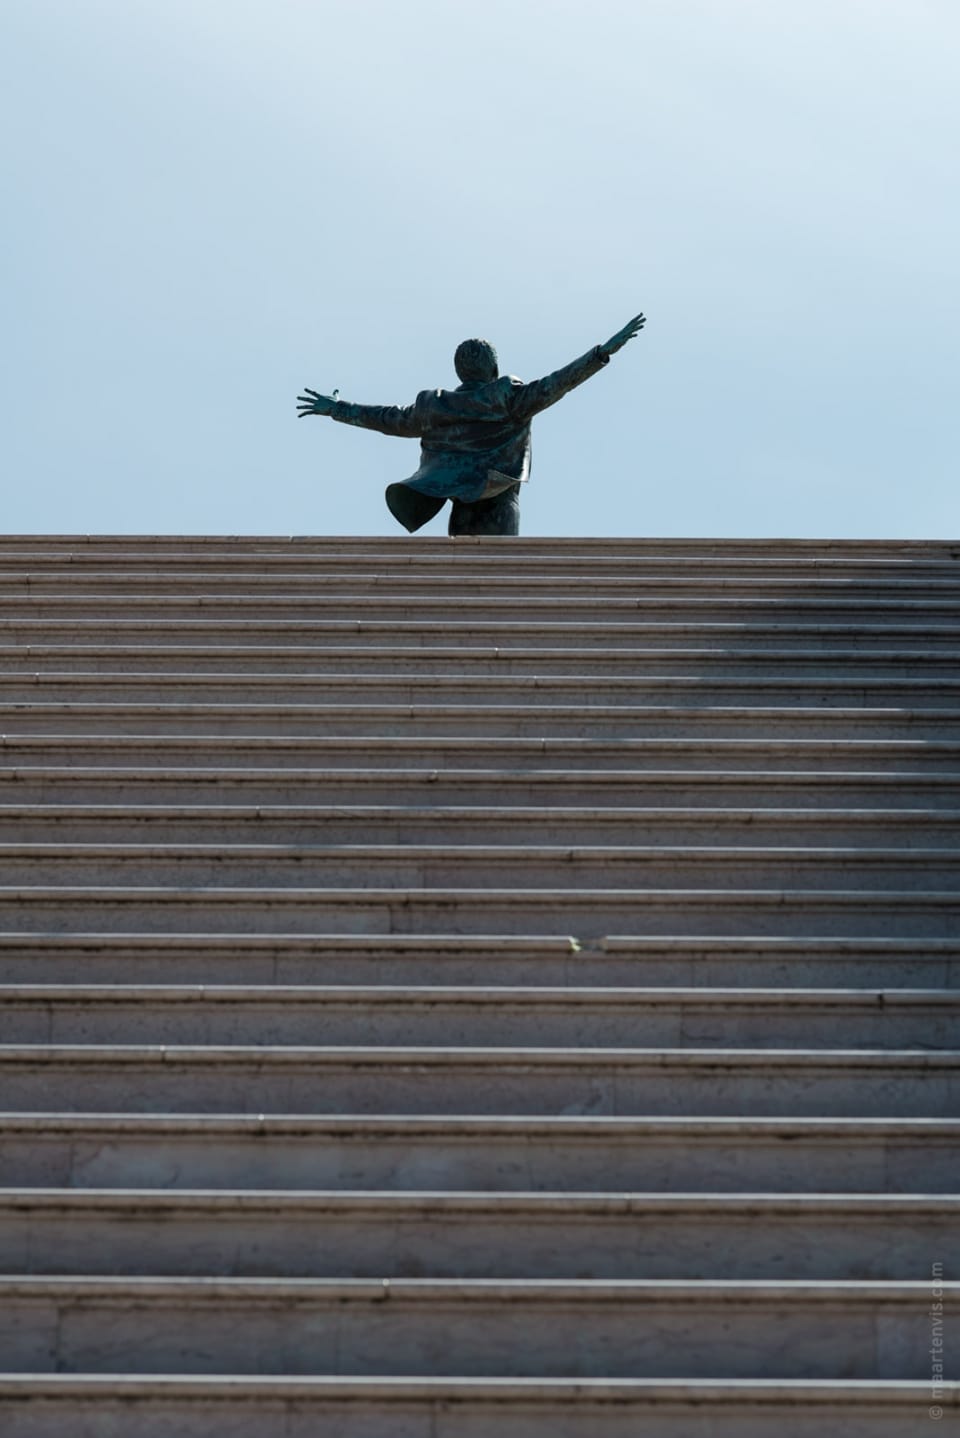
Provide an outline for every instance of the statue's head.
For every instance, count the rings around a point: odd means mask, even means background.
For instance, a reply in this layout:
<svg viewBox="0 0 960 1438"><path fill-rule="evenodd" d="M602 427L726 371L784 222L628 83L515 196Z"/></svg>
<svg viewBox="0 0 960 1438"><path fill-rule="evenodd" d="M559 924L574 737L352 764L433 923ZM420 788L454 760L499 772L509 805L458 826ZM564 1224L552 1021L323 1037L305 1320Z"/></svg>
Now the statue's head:
<svg viewBox="0 0 960 1438"><path fill-rule="evenodd" d="M456 372L461 381L466 382L471 381L488 382L497 378L499 373L497 355L493 346L486 340L474 338L465 340L457 347L454 358Z"/></svg>

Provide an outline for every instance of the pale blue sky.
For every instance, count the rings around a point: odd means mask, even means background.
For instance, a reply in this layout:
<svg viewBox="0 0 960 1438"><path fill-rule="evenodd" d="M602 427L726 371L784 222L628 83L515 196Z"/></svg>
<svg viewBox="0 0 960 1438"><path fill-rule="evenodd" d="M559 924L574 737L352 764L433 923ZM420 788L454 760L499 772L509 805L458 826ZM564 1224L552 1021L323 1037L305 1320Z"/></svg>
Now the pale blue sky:
<svg viewBox="0 0 960 1438"><path fill-rule="evenodd" d="M0 0L0 142L3 164L4 532L402 533L383 506L383 485L416 469L417 445L314 419L297 422L293 400L304 384L364 402L409 403L421 387L453 386L452 349L469 334L493 340L504 370L532 379L576 357L643 308L649 326L598 376L534 423L534 475L523 499L524 534L956 537L960 296L960 4L955 0L416 0Z"/></svg>

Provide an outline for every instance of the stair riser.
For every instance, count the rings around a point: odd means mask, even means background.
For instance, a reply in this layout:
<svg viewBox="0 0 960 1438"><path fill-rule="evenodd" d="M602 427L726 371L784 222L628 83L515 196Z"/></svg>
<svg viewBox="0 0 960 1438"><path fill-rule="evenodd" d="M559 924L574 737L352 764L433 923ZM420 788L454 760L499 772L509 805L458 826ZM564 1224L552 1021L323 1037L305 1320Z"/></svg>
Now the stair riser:
<svg viewBox="0 0 960 1438"><path fill-rule="evenodd" d="M365 769L400 771L503 770L512 777L545 771L562 779L609 772L632 778L645 773L793 773L942 774L955 791L960 785L960 745L917 740L899 742L817 741L655 740L588 741L540 738L481 742L448 737L426 741L415 738L248 739L209 738L99 737L10 735L2 737L3 776L39 768L136 768L173 770L272 770L335 771Z"/></svg>
<svg viewBox="0 0 960 1438"><path fill-rule="evenodd" d="M960 1139L874 1139L861 1133L845 1139L817 1139L816 1135L752 1140L722 1133L712 1140L700 1134L663 1139L570 1139L547 1132L535 1138L429 1139L414 1132L364 1139L358 1130L339 1139L313 1134L302 1139L271 1138L258 1131L245 1140L208 1134L195 1137L90 1135L85 1129L57 1139L34 1133L7 1134L0 1126L0 1184L6 1187L148 1187L166 1190L198 1188L285 1189L555 1191L954 1193L960 1186Z"/></svg>
<svg viewBox="0 0 960 1438"><path fill-rule="evenodd" d="M115 706L63 702L59 707L24 701L0 706L0 725L5 735L103 735L226 736L332 738L417 739L427 743L431 738L518 739L568 738L613 741L618 739L783 740L960 742L960 715L954 711L828 710L799 709L675 708L664 713L597 707L595 714L569 708L488 706L485 714L468 705L445 705L443 712L399 706L287 706L267 703L245 707L214 703L198 709L170 704L142 705L142 711Z"/></svg>
<svg viewBox="0 0 960 1438"><path fill-rule="evenodd" d="M0 983L84 983L99 984L237 983L414 985L428 983L564 986L570 982L602 987L657 986L911 988L960 989L960 959L944 959L935 954L852 955L841 949L781 958L774 953L715 955L607 955L586 951L569 959L530 959L494 951L481 957L468 954L341 953L310 942L301 954L270 950L268 939L264 951L231 947L230 937L201 949L171 946L152 949L137 939L128 947L111 947L116 936L98 935L79 948L71 947L70 936L62 936L59 950L55 935L47 948L21 947L0 946Z"/></svg>
<svg viewBox="0 0 960 1438"><path fill-rule="evenodd" d="M305 997L295 1003L273 1004L268 993L252 1004L219 1000L172 1003L145 994L139 1002L1 1000L0 1025L5 1042L21 1044L133 1043L310 1045L317 1043L352 1046L357 1044L435 1046L662 1047L949 1048L960 1033L960 994L953 1003L942 996L925 1004L830 1005L825 1001L760 1006L642 1004L628 1001L598 1007L499 1003L482 1005L436 1001L421 1006L313 1001Z"/></svg>
<svg viewBox="0 0 960 1438"><path fill-rule="evenodd" d="M736 1402L724 1394L706 1406L698 1393L671 1401L632 1394L606 1403L585 1392L566 1402L522 1394L515 1399L415 1398L412 1394L383 1399L378 1385L364 1398L252 1396L227 1389L212 1400L206 1396L175 1398L148 1392L95 1396L0 1398L0 1423L7 1438L105 1438L109 1434L135 1434L135 1438L219 1438L228 1431L232 1438L313 1438L327 1432L339 1438L487 1438L496 1431L514 1438L634 1438L649 1431L661 1438L764 1438L774 1427L794 1438L821 1438L825 1432L851 1438L928 1438L929 1420L921 1392L909 1403L892 1404L886 1393L871 1399L859 1390L835 1402L808 1401L802 1389L783 1399L764 1388Z"/></svg>
<svg viewBox="0 0 960 1438"><path fill-rule="evenodd" d="M0 844L284 844L304 846L350 844L550 845L687 845L893 848L907 852L905 867L909 869L911 849L960 850L960 812L880 810L876 812L727 810L698 812L680 809L543 809L455 810L388 807L350 810L335 806L298 808L229 807L127 810L124 806L10 806L0 809Z"/></svg>
<svg viewBox="0 0 960 1438"><path fill-rule="evenodd" d="M917 1320L918 1295L880 1305L848 1297L814 1303L752 1297L718 1303L691 1292L654 1302L524 1301L519 1295L510 1300L404 1300L395 1289L390 1299L233 1303L222 1298L190 1304L153 1298L142 1307L130 1299L38 1301L10 1298L6 1304L8 1366L15 1371L115 1373L295 1373L586 1376L674 1376L681 1350L685 1367L703 1377L819 1377L929 1379L929 1329Z"/></svg>
<svg viewBox="0 0 960 1438"><path fill-rule="evenodd" d="M341 705L345 702L415 705L459 705L467 715L487 706L526 703L580 705L588 715L593 707L659 705L701 708L706 705L750 705L795 707L891 708L956 711L960 708L960 681L937 672L937 677L905 679L900 672L887 677L841 675L825 683L820 673L787 679L779 672L729 680L693 675L650 676L645 665L642 674L553 676L540 673L506 678L500 674L471 677L448 672L441 664L428 674L404 674L401 664L388 674L247 673L241 668L222 674L172 672L158 676L142 665L127 674L108 669L94 675L52 664L30 669L30 656L11 664L0 677L0 700L5 703L50 702L212 703Z"/></svg>
<svg viewBox="0 0 960 1438"><path fill-rule="evenodd" d="M92 1052L84 1061L3 1057L1 1072L5 1105L10 1111L192 1113L513 1114L870 1117L952 1117L960 1110L960 1069L937 1058L909 1062L891 1055L884 1067L833 1062L826 1054L818 1065L791 1063L789 1056L772 1054L763 1065L733 1057L724 1062L690 1059L687 1063L594 1061L589 1070L578 1064L454 1063L438 1059L433 1063L299 1062L288 1055L278 1062L267 1049L260 1061L222 1056L215 1062L170 1056L162 1063L146 1057L136 1064L116 1064Z"/></svg>
<svg viewBox="0 0 960 1438"><path fill-rule="evenodd" d="M781 1399L762 1389L753 1399L712 1401L706 1414L701 1397L671 1401L631 1396L605 1402L582 1393L567 1402L541 1398L511 1399L383 1397L379 1385L364 1398L255 1396L231 1394L229 1382L215 1400L207 1396L173 1398L152 1394L82 1397L0 1397L0 1426L8 1438L106 1438L115 1434L133 1438L223 1438L309 1438L329 1433L341 1438L486 1438L496 1432L523 1438L634 1438L649 1431L661 1438L762 1438L774 1428L792 1438L822 1438L823 1433L843 1434L845 1438L930 1438L925 1393L904 1404L892 1405L885 1393L872 1398L860 1392L837 1403L818 1401L807 1406L800 1394Z"/></svg>
<svg viewBox="0 0 960 1438"><path fill-rule="evenodd" d="M540 773L485 770L428 769L365 770L324 768L279 770L201 768L179 771L158 766L154 768L0 767L0 803L17 805L46 803L125 804L142 807L160 804L333 805L364 806L374 805L546 807L584 806L618 808L653 807L772 809L792 808L927 809L956 812L960 809L960 773L945 775L916 771L882 773L757 771L548 771Z"/></svg>
<svg viewBox="0 0 960 1438"><path fill-rule="evenodd" d="M21 573L38 581L52 571L77 576L108 569L116 577L151 569L167 578L190 571L197 580L219 572L231 572L235 579L251 571L260 575L300 572L314 580L344 574L376 575L392 585L400 575L434 579L446 575L462 583L465 578L549 577L562 587L566 578L623 576L633 580L648 574L671 578L684 575L706 576L799 577L809 581L843 577L862 582L885 576L893 579L956 578L958 548L955 542L722 540L558 538L458 538L390 536L363 541L355 537L257 539L230 535L218 539L184 536L89 537L77 536L9 537L0 551L0 565L9 577Z"/></svg>
<svg viewBox="0 0 960 1438"><path fill-rule="evenodd" d="M266 1198L246 1217L211 1208L205 1212L168 1205L152 1217L149 1194L101 1215L83 1210L83 1204L22 1212L0 1198L0 1271L20 1275L114 1275L274 1277L623 1279L912 1280L928 1271L930 1253L947 1253L955 1241L956 1221L946 1214L864 1216L860 1213L786 1216L710 1211L679 1218L654 1211L626 1214L583 1211L578 1215L434 1212L400 1218L361 1212L274 1208Z"/></svg>
<svg viewBox="0 0 960 1438"><path fill-rule="evenodd" d="M385 564L385 578L420 571L430 574L472 575L479 571L497 577L514 572L522 577L556 572L561 580L584 571L635 576L649 569L663 569L669 576L729 571L779 575L797 569L809 579L847 571L856 578L882 571L905 578L937 572L955 575L960 549L956 542L927 539L805 539L605 538L522 536L475 538L419 535L412 543L405 534L364 538L354 535L222 535L4 535L0 558L4 571L38 575L50 567L82 575L88 568L107 567L118 576L130 568L154 567L168 575L175 568L214 572L224 568L261 574L278 569L302 569L311 577L347 569L370 574Z"/></svg>
<svg viewBox="0 0 960 1438"><path fill-rule="evenodd" d="M890 854L873 858L864 853L817 856L795 852L782 857L762 852L743 856L734 851L711 858L680 853L606 858L575 853L573 857L539 858L527 851L475 859L455 853L423 859L359 854L327 859L310 853L244 857L235 852L215 852L208 856L168 855L159 850L141 855L119 851L88 859L68 849L51 858L5 853L0 860L5 885L148 885L281 888L489 888L496 891L548 887L563 879L576 890L667 889L774 889L954 892L960 897L960 855L956 851ZM552 835L555 841L571 838L560 830Z"/></svg>
<svg viewBox="0 0 960 1438"><path fill-rule="evenodd" d="M554 934L586 940L613 934L684 936L742 936L954 938L960 927L960 895L906 896L855 893L844 899L813 890L781 897L776 891L755 890L741 897L694 890L654 898L623 891L446 891L320 890L285 891L211 890L185 894L153 890L142 896L135 890L112 889L107 892L26 888L0 893L0 928L8 932L75 932L185 934L456 934L471 935Z"/></svg>
<svg viewBox="0 0 960 1438"><path fill-rule="evenodd" d="M9 541L0 552L0 564L7 576L28 575L39 585L51 572L78 576L108 569L116 577L152 569L167 578L189 572L197 583L216 573L231 573L235 581L251 571L262 576L302 573L313 581L348 574L377 575L392 586L399 576L426 581L447 577L463 585L464 580L547 577L562 588L568 579L623 577L634 582L648 575L671 580L690 573L699 578L801 578L809 582L841 578L858 583L879 580L957 580L958 547L952 542L903 544L866 541L860 544L810 541L728 541L555 539L436 539L378 538L365 543L347 537L318 541L256 541L230 535L219 542L179 537L79 542L73 536L51 541L44 535L41 546Z"/></svg>
<svg viewBox="0 0 960 1438"><path fill-rule="evenodd" d="M369 586L359 576L350 589L346 581L279 579L250 585L250 577L236 580L232 589L224 579L203 579L204 593L196 597L155 579L99 581L87 576L79 585L51 575L35 585L0 577L3 618L9 623L54 625L61 633L75 622L98 625L138 623L270 626L280 624L308 626L318 623L369 624L546 624L715 625L891 627L898 629L926 623L943 630L960 625L960 585L907 587L901 591L890 585L856 585L853 593L835 592L832 586L777 583L726 585L712 592L697 583L592 584L589 596L563 596L534 581L498 584L495 596L454 581Z"/></svg>
<svg viewBox="0 0 960 1438"><path fill-rule="evenodd" d="M383 646L316 642L303 645L207 645L182 641L164 646L158 644L44 643L24 638L21 644L0 643L0 663L10 672L151 674L157 680L168 674L217 675L241 672L250 676L313 674L386 677L397 674L458 676L463 678L556 676L652 678L685 677L706 681L727 679L762 680L775 671L779 678L817 682L825 678L865 684L878 679L921 680L925 690L941 679L955 682L958 652L922 646L913 652L899 643L872 650L839 645L787 648L781 644L762 647L741 639L710 650L701 644L658 648L634 642L620 649L598 644L594 647L530 646L491 641L474 647ZM173 698L161 681L158 690Z"/></svg>
<svg viewBox="0 0 960 1438"><path fill-rule="evenodd" d="M767 657L808 664L816 655L834 656L837 650L849 651L857 661L871 662L892 652L912 663L935 665L960 654L960 627L948 621L911 626L903 616L897 624L871 623L868 615L858 625L830 624L823 620L791 625L784 620L763 624L719 618L704 622L599 618L589 622L500 621L448 617L446 621L398 618L386 623L361 616L343 620L298 620L162 618L97 619L75 616L63 619L0 618L0 651L44 649L71 651L74 646L102 654L136 645L143 656L152 658L153 648L203 646L243 664L250 649L271 651L280 660L288 649L353 649L362 660L370 648L409 656L428 646L458 646L466 650L544 650L561 662L561 652L569 650L588 662L592 647L605 651L608 663L617 660L609 651L641 652L640 664L650 651L681 657L684 650L704 651L712 665L720 657Z"/></svg>
<svg viewBox="0 0 960 1438"><path fill-rule="evenodd" d="M469 619L583 622L596 618L717 621L747 613L772 622L793 614L812 621L835 614L840 622L885 620L904 624L923 612L938 622L949 622L960 615L960 584L944 580L812 580L742 579L711 583L691 576L640 578L594 576L587 592L565 592L548 577L518 573L496 576L494 593L488 584L454 574L418 579L400 573L332 574L197 571L172 578L155 569L128 570L122 574L108 568L71 575L62 568L31 576L2 568L0 590L7 618L56 620L74 618L244 619L431 620Z"/></svg>

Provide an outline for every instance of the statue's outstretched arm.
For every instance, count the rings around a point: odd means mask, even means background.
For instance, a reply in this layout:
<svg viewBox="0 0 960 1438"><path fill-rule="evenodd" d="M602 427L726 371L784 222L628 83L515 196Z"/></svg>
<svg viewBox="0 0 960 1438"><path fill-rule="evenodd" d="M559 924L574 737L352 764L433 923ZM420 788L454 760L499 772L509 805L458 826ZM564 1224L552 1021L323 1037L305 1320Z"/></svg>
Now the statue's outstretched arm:
<svg viewBox="0 0 960 1438"><path fill-rule="evenodd" d="M297 398L298 418L313 415L327 416L338 421L400 437L417 437L421 432L416 416L415 406L381 406L354 404L339 400L337 390L330 396L326 396L305 387L304 393Z"/></svg>
<svg viewBox="0 0 960 1438"><path fill-rule="evenodd" d="M631 339L638 335L645 324L645 317L641 312L599 348L609 357L618 351Z"/></svg>
<svg viewBox="0 0 960 1438"><path fill-rule="evenodd" d="M332 396L326 396L305 387L304 393L298 396L297 401L298 417L302 418L308 415L314 415L329 416L338 401L339 391L335 389Z"/></svg>
<svg viewBox="0 0 960 1438"><path fill-rule="evenodd" d="M645 323L645 315L639 314L605 343L598 345L576 360L559 370L539 380L517 387L511 406L513 413L519 418L529 418L555 403L574 388L584 382L608 363L609 358L640 332Z"/></svg>

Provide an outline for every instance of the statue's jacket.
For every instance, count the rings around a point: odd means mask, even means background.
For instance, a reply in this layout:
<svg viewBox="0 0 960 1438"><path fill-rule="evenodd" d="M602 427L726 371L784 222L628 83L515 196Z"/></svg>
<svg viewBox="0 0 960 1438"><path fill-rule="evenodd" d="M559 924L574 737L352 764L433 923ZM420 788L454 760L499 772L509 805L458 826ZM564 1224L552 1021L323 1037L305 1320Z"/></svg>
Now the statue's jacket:
<svg viewBox="0 0 960 1438"><path fill-rule="evenodd" d="M422 391L411 406L375 406L336 401L330 415L335 420L392 435L421 439L421 459L417 471L401 483L425 495L471 502L491 497L528 479L531 465L530 427L533 416L552 405L607 364L609 358L598 345L582 357L542 379L526 383L513 376L502 376L489 382L467 381L452 391L440 389Z"/></svg>

